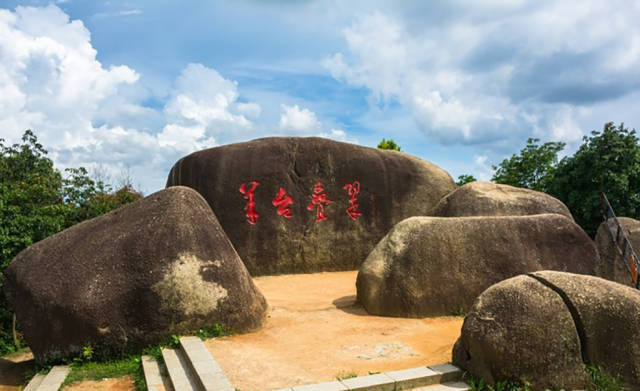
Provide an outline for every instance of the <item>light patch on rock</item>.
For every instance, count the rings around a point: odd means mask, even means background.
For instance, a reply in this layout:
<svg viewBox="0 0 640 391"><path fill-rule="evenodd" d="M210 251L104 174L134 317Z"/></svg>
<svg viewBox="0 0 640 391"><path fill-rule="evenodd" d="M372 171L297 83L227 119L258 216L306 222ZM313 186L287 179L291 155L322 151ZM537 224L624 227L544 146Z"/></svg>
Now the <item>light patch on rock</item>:
<svg viewBox="0 0 640 391"><path fill-rule="evenodd" d="M161 298L161 311L166 312L178 311L185 316L201 315L205 316L217 309L219 303L228 296L227 290L215 282L204 281L200 270L213 266L217 266L214 261L204 261L192 254L181 254L177 259L173 261L168 272L161 281L153 286L153 291Z"/></svg>

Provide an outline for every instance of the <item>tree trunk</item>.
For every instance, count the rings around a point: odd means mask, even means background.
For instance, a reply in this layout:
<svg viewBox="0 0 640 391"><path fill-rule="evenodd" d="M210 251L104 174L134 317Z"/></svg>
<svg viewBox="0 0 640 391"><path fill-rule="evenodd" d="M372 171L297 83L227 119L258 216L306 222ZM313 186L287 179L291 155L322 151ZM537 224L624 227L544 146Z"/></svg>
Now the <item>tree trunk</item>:
<svg viewBox="0 0 640 391"><path fill-rule="evenodd" d="M12 325L12 329L13 343L15 348L18 349L19 347L19 342L17 333L16 328L16 316L14 312L13 316Z"/></svg>

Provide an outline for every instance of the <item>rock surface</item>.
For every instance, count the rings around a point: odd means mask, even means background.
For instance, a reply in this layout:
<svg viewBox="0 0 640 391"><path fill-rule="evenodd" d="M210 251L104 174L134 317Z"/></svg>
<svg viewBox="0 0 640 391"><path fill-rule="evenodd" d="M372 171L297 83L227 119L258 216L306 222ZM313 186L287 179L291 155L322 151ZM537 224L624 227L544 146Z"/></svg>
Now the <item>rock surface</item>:
<svg viewBox="0 0 640 391"><path fill-rule="evenodd" d="M598 268L597 276L629 286L635 286L632 280L630 272L624 264L621 256L616 248L610 233L609 233L604 221L599 227L596 234L595 240L600 256L600 263ZM623 217L618 217L618 220L623 228L637 255L640 250L640 221L631 218ZM609 221L611 229L615 231L613 221Z"/></svg>
<svg viewBox="0 0 640 391"><path fill-rule="evenodd" d="M481 377L490 384L503 380L516 380L533 382L533 389L538 390L563 388L572 390L585 388L587 377L581 355L580 339L571 316L562 299L556 292L530 277L521 275L503 281L490 287L479 296L464 321L460 337L454 346L453 355L453 363L473 374Z"/></svg>
<svg viewBox="0 0 640 391"><path fill-rule="evenodd" d="M509 379L527 380L532 383L532 389L585 389L584 363L602 367L607 373L614 376L619 375L630 390L640 390L640 335L637 331L640 327L640 292L632 288L597 277L550 271L543 271L524 276L519 276L499 283L489 288L479 296L464 322L461 335L454 348L453 361L467 370L492 382Z"/></svg>
<svg viewBox="0 0 640 391"><path fill-rule="evenodd" d="M376 149L319 138L266 138L247 142L222 146L197 152L180 159L172 168L166 186L182 185L194 188L207 200L243 261L252 275L262 275L321 271L356 270L378 242L394 224L410 216L427 214L443 196L455 189L455 185L448 173L430 163L400 152Z"/></svg>
<svg viewBox="0 0 640 391"><path fill-rule="evenodd" d="M595 245L584 231L570 219L558 214L545 214L526 216L501 216L444 218L432 217L412 217L397 224L380 242L370 254L360 268L357 280L358 299L370 314L389 316L414 317L449 315L468 309L479 294L494 283L519 274L547 269L573 272L583 274L594 274L598 257Z"/></svg>
<svg viewBox="0 0 640 391"><path fill-rule="evenodd" d="M533 215L537 214L556 213L573 219L569 210L562 202L551 196L541 192L506 185L487 182L470 182L460 187L440 200L429 215L443 217L486 216Z"/></svg>
<svg viewBox="0 0 640 391"><path fill-rule="evenodd" d="M266 311L266 303L206 202L197 192L185 187L174 187L154 194L102 216L81 223L33 245L20 253L5 271L4 287L6 296L17 316L26 340L38 361L45 362L75 355L87 344L106 346L118 351L128 348L138 348L158 341L172 334L180 334L219 322L236 331L247 331L261 327Z"/></svg>

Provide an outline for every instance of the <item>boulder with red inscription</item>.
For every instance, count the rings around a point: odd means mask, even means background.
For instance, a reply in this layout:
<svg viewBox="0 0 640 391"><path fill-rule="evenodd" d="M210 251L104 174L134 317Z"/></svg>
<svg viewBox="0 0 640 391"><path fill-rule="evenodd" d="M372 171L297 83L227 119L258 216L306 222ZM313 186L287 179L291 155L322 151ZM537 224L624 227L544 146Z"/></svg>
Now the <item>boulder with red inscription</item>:
<svg viewBox="0 0 640 391"><path fill-rule="evenodd" d="M427 161L399 152L366 147L319 138L267 138L203 150L180 159L173 167L168 177L167 186L184 185L197 190L208 202L250 272L254 275L357 269L379 240L398 222L408 217L427 214L442 197L455 189L455 184L448 173Z"/></svg>

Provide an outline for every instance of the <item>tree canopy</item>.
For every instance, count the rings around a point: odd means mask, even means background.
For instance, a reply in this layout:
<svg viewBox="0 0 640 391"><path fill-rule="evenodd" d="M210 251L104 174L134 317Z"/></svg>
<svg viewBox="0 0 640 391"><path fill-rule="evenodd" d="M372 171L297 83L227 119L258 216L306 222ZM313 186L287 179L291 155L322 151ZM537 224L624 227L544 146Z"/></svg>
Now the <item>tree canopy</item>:
<svg viewBox="0 0 640 391"><path fill-rule="evenodd" d="M477 181L477 180L473 175L467 174L463 174L458 176L458 180L456 181L456 185L458 186L462 186L468 183Z"/></svg>
<svg viewBox="0 0 640 391"><path fill-rule="evenodd" d="M590 137L584 136L582 145L575 154L560 161L554 171L554 175L547 189L550 194L564 202L568 207L576 220L592 237L602 221L600 192L602 187L607 195L614 209L619 216L638 218L640 210L640 145L634 130L630 130L622 123L616 127L613 122L605 124L602 132L592 131Z"/></svg>
<svg viewBox="0 0 640 391"><path fill-rule="evenodd" d="M497 166L492 167L495 171L492 180L497 183L532 189L539 191L545 191L549 182L553 180L553 174L558 161L557 155L566 145L561 142L547 142L541 145L538 144L540 140L536 138L528 138L526 146L522 149L518 155L514 154L509 158L504 160Z"/></svg>
<svg viewBox="0 0 640 391"><path fill-rule="evenodd" d="M30 129L24 132L20 144L6 145L4 140L0 138L0 274L18 253L27 247L74 224L110 211L142 197L141 193L135 191L129 183L115 192L109 185L91 178L83 167L67 169L65 177L54 166L52 160L47 157L47 151L38 141L36 136ZM8 310L2 290L2 282L0 278L0 354L10 351L15 348L12 336L12 315Z"/></svg>
<svg viewBox="0 0 640 391"><path fill-rule="evenodd" d="M638 218L640 211L640 145L634 130L630 130L622 124L616 126L611 122L605 124L602 132L592 131L590 136L585 136L580 147L575 153L558 161L557 155L566 144L558 142L547 142L539 145L539 139L528 139L525 147L520 153L502 161L498 166L494 166L495 171L492 181L545 192L557 198L566 204L578 224L593 237L602 220L600 190L604 190L618 215Z"/></svg>
<svg viewBox="0 0 640 391"><path fill-rule="evenodd" d="M384 137L377 146L377 148L381 149L390 150L401 151L401 147L395 143L393 139L386 140Z"/></svg>

